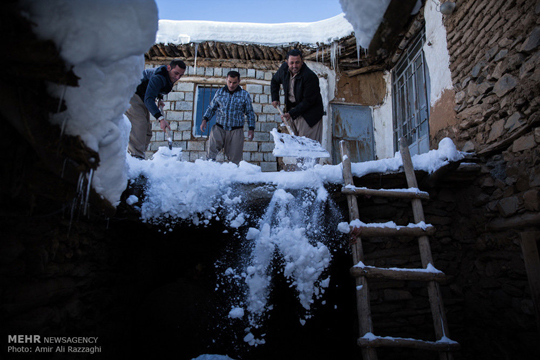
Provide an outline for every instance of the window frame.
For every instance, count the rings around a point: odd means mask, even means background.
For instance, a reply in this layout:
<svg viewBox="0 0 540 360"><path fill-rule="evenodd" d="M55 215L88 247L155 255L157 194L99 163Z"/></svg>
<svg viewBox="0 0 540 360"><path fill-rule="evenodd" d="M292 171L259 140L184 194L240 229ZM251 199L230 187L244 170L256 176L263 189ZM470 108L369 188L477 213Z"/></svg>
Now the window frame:
<svg viewBox="0 0 540 360"><path fill-rule="evenodd" d="M207 84L209 83L199 83L195 85L195 91L193 125L193 137L199 138L208 137L210 133L212 127L216 122L216 116L214 115L207 124L206 132L202 133L200 127L202 122L202 118L208 107L210 103L214 97L217 90L223 87L223 85L215 83ZM201 89L202 91L202 96L201 93Z"/></svg>
<svg viewBox="0 0 540 360"><path fill-rule="evenodd" d="M412 155L429 152L429 126L430 108L429 104L430 84L429 72L423 50L423 46L425 42L425 30L423 27L404 52L392 71L392 102L393 130L394 149L399 149L399 138L404 136Z"/></svg>

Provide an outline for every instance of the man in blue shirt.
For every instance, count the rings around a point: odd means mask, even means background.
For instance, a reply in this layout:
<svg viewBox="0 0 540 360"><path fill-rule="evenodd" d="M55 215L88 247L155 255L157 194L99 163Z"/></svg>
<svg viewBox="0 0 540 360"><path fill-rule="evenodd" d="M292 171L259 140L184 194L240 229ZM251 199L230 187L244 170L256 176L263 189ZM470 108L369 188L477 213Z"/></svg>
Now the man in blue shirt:
<svg viewBox="0 0 540 360"><path fill-rule="evenodd" d="M217 91L209 106L204 114L200 129L204 132L206 130L207 124L217 111L216 125L212 127L210 134L207 154L207 158L214 160L221 149L230 161L238 165L243 157L244 129L245 117L247 118L248 126L248 139L251 141L254 135L255 121L255 116L250 96L248 92L239 86L240 80L240 74L236 71L230 71L227 75L227 85Z"/></svg>
<svg viewBox="0 0 540 360"><path fill-rule="evenodd" d="M161 105L161 99L172 90L174 83L182 77L186 70L186 66L184 62L180 60L173 60L167 65L163 65L157 68L149 69L144 70L142 79L130 101L130 107L125 113L132 125L128 147L128 151L132 156L143 159L145 158L145 154L152 136L152 131L150 119L150 113L158 120L162 130L170 129L168 122L164 119L163 115L156 104L156 98Z"/></svg>

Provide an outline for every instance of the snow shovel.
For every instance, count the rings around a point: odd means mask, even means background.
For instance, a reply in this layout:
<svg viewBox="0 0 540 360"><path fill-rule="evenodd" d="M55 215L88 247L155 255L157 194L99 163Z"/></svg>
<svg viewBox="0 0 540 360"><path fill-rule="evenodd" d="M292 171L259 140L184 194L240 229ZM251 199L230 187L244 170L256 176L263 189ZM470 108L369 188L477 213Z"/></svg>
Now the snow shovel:
<svg viewBox="0 0 540 360"><path fill-rule="evenodd" d="M329 152L325 149L322 146L318 141L302 136L298 136L296 130L295 132L287 120L283 119L290 134L278 133L275 127L271 132L274 138L274 142L275 146L272 154L277 157L315 158L326 158L330 157ZM283 113L279 106L277 107L282 117Z"/></svg>
<svg viewBox="0 0 540 360"><path fill-rule="evenodd" d="M294 125L284 118L284 114L279 105L277 108L283 120L290 135L297 136L298 134L295 128L293 128Z"/></svg>
<svg viewBox="0 0 540 360"><path fill-rule="evenodd" d="M165 133L167 137L168 143L168 147L169 151L168 152L164 152L160 151L163 156L170 157L174 157L178 156L177 151L173 151L172 142L172 137L168 129L169 128L165 128ZM163 110L164 106L162 105L158 107L163 114ZM166 121L166 116L164 113L163 115ZM177 150L182 150L180 149L174 149Z"/></svg>
<svg viewBox="0 0 540 360"><path fill-rule="evenodd" d="M167 137L168 142L169 150L172 150L172 138L167 128L165 128L165 132ZM163 111L164 106L162 105L160 105L159 108L160 111L163 115L165 120L166 120L165 114L163 114Z"/></svg>

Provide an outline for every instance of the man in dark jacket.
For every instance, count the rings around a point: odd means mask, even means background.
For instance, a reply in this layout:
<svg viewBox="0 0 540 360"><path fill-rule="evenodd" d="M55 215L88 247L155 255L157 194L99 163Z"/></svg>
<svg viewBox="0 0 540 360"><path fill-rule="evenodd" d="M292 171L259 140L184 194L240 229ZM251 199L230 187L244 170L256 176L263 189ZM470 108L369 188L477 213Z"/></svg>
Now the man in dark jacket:
<svg viewBox="0 0 540 360"><path fill-rule="evenodd" d="M292 49L287 55L287 59L273 76L271 80L271 89L272 105L276 107L280 106L279 95L280 85L283 85L285 104L285 112L283 116L285 120L292 121L298 135L307 137L315 140L321 142L322 134L322 119L324 111L318 76L303 62L302 52L297 49Z"/></svg>
<svg viewBox="0 0 540 360"><path fill-rule="evenodd" d="M143 77L130 101L130 107L125 113L131 123L132 127L129 140L128 151L132 156L144 159L146 151L150 142L152 134L152 129L150 119L150 113L159 121L160 126L163 131L170 128L168 124L156 103L156 97L161 106L161 99L172 90L174 83L182 77L185 71L186 67L185 63L180 60L173 60L170 64L161 66L157 68L147 69L143 71Z"/></svg>

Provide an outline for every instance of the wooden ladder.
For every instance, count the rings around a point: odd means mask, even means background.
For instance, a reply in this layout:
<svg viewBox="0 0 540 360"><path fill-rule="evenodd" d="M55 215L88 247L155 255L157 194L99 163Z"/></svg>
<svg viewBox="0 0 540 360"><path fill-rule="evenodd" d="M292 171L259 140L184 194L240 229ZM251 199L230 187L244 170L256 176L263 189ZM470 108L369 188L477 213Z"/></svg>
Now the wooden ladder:
<svg viewBox="0 0 540 360"><path fill-rule="evenodd" d="M356 279L357 310L359 321L359 330L360 336L357 342L362 349L362 356L364 360L373 360L377 359L376 347L403 347L438 351L440 360L449 360L453 359L451 351L459 350L460 346L457 342L450 340L443 304L438 282L445 279L445 274L434 268L428 235L432 235L436 229L432 226L426 224L421 200L430 198L428 193L419 191L415 174L408 147L402 139L400 143L400 151L409 190L399 189L371 189L354 187L349 151L346 141L341 141L340 145L343 170L344 186L341 193L346 194L351 222L360 218L356 195L365 195L398 198L407 198L411 200L415 224L404 227L386 227L376 224L354 229L352 234L358 234L364 237L377 236L400 236L405 235L418 237L422 265L423 269L411 269L379 268L365 265L362 242L359 235L352 245L352 253L354 265L351 269L351 273ZM377 336L373 334L368 278L427 281L429 300L437 341L429 341L406 338Z"/></svg>

